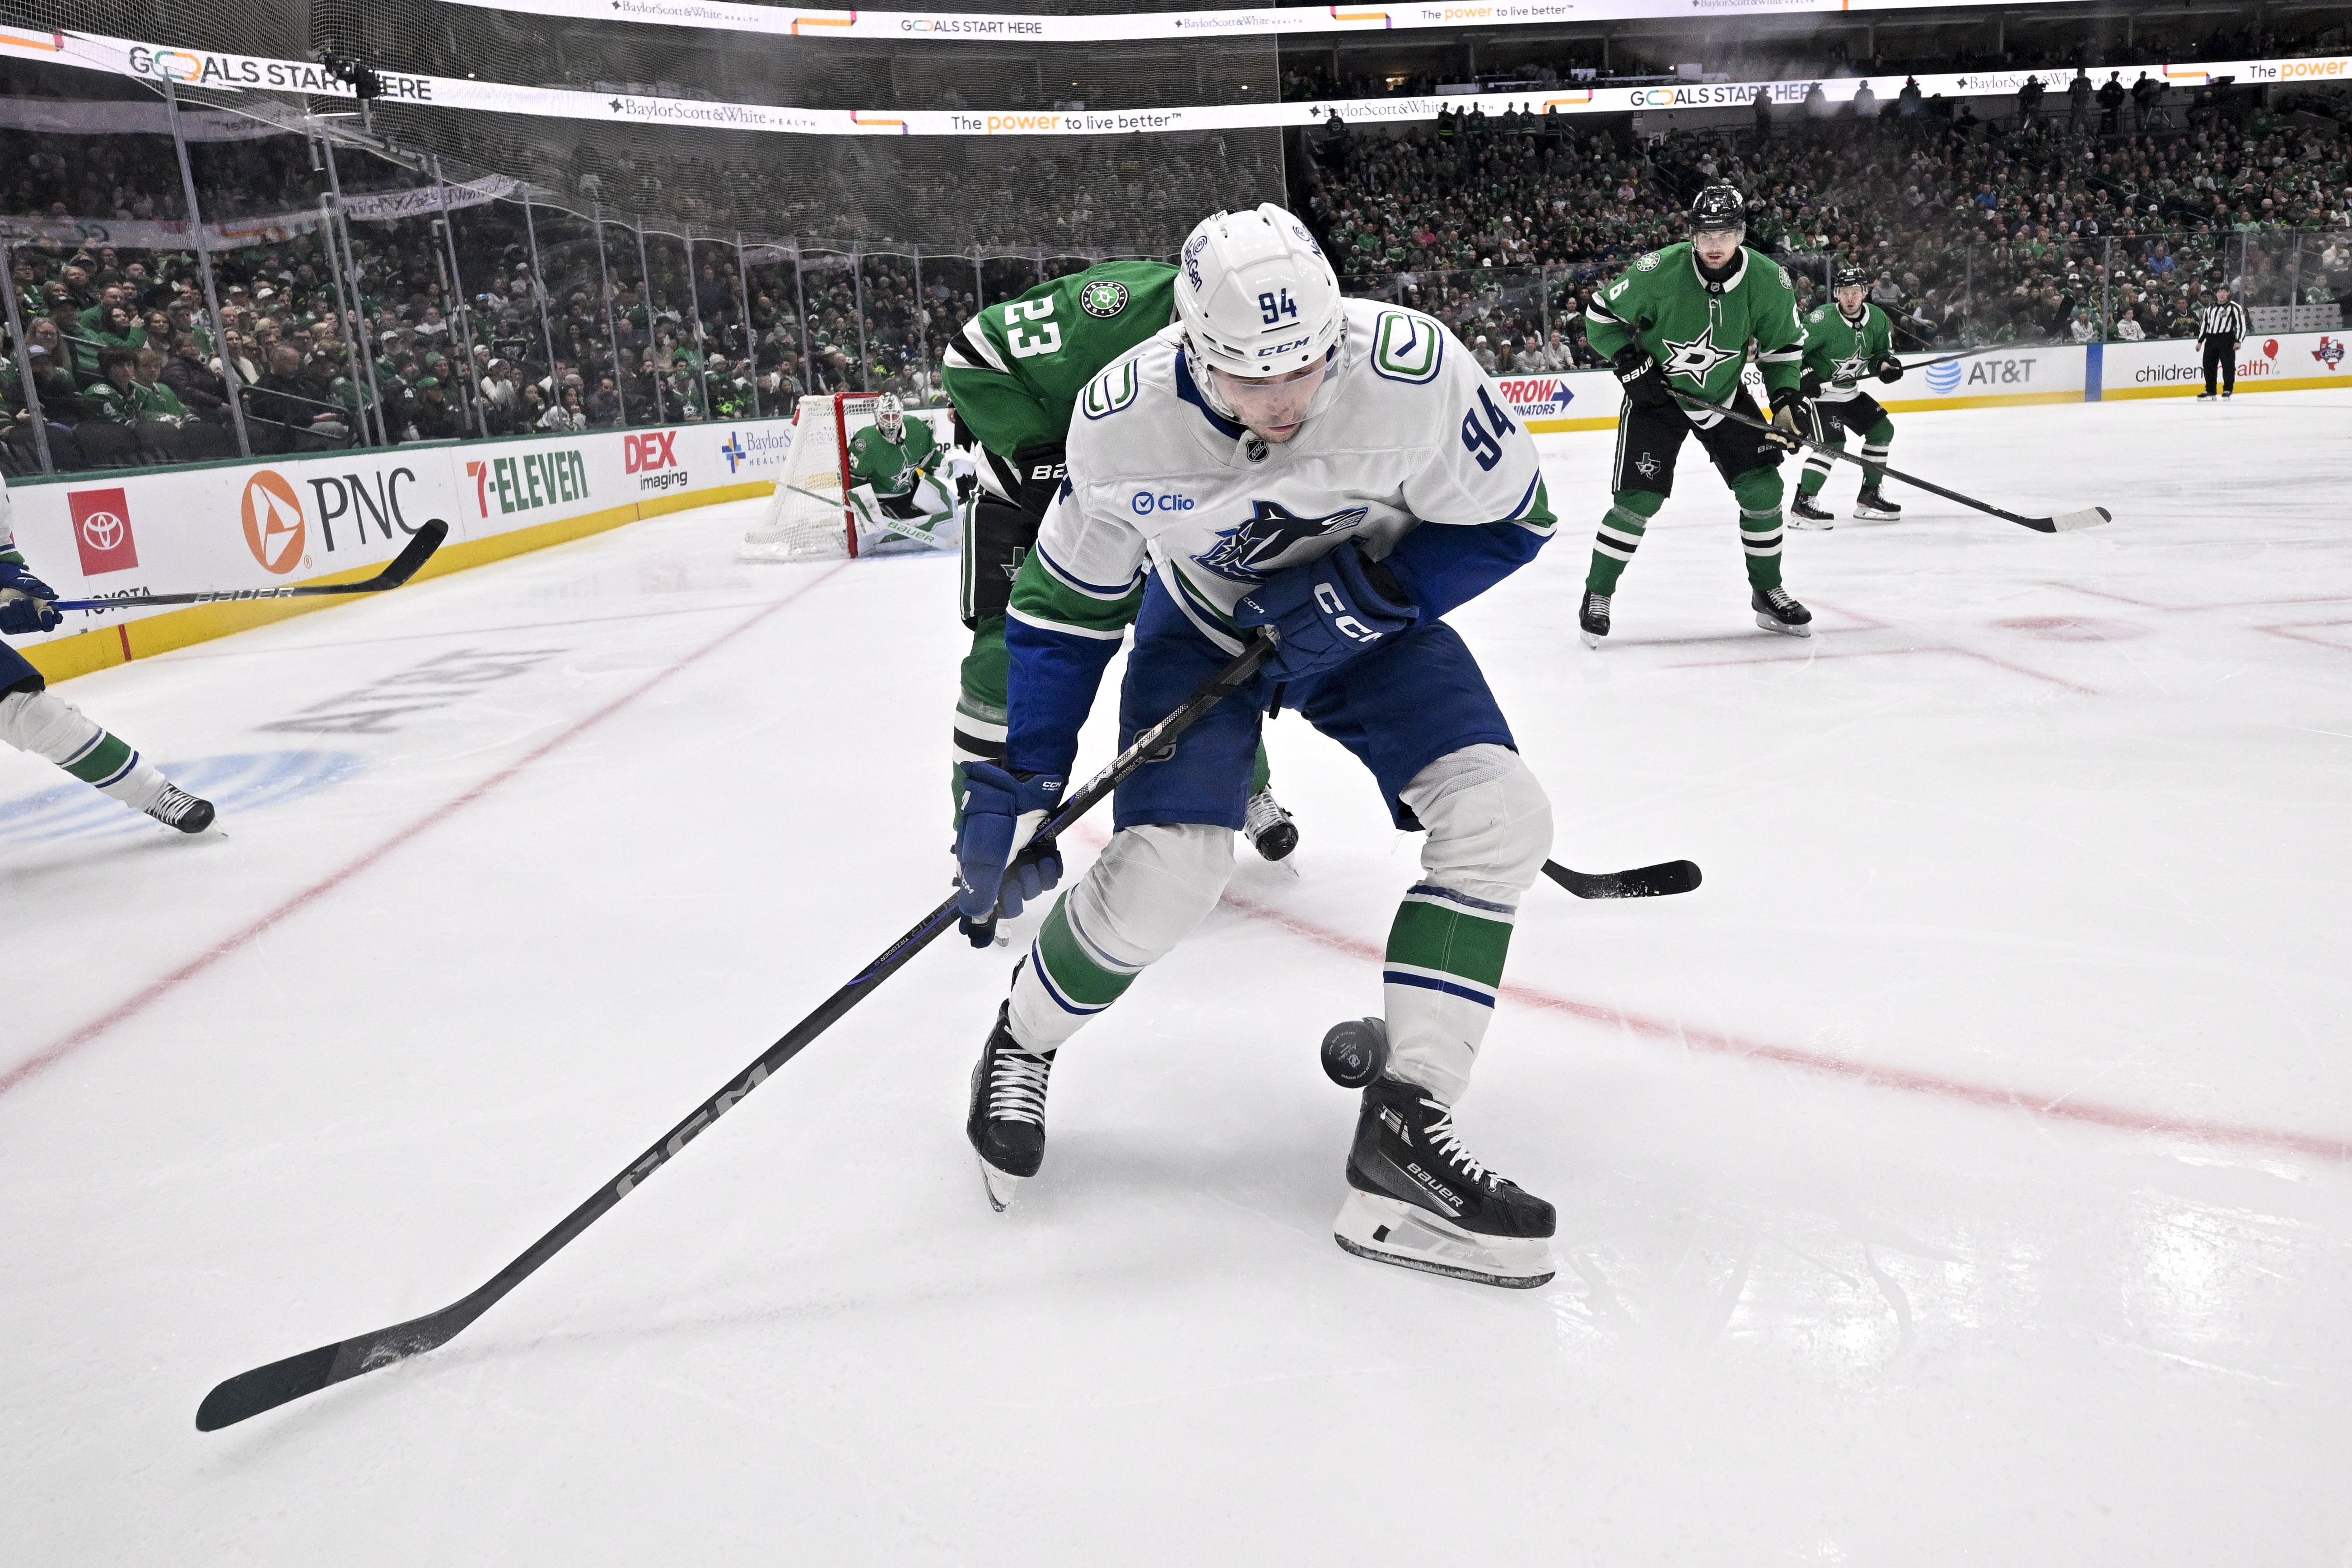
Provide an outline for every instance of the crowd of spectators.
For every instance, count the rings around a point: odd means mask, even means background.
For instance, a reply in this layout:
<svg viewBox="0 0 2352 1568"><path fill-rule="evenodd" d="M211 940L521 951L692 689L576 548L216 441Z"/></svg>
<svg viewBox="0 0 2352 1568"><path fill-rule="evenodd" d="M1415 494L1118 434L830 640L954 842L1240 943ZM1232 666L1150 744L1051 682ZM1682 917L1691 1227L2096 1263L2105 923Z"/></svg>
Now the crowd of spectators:
<svg viewBox="0 0 2352 1568"><path fill-rule="evenodd" d="M1627 126L1524 113L1454 116L1398 134L1341 127L1308 137L1310 155L1295 168L1293 199L1321 232L1353 292L1390 296L1435 311L1504 370L1591 363L1576 322L1588 298L1634 257L1681 237L1687 199L1703 184L1727 180L1748 198L1749 244L1787 262L1809 306L1836 263L1864 265L1905 347L2191 335L2195 308L2226 279L2247 304L2328 304L2352 283L2352 184L2336 121L2315 114L2260 112L2242 99L2220 93L2186 106L2175 130L2074 130L2063 116L1979 125L1970 114L1841 118L1645 139Z"/></svg>
<svg viewBox="0 0 2352 1568"><path fill-rule="evenodd" d="M9 279L26 340L0 364L0 463L15 473L38 470L43 435L54 467L80 469L236 456L233 385L249 450L261 453L790 414L803 392L892 391L921 403L935 395L939 354L978 307L1089 262L1038 250L1013 257L820 252L752 245L646 235L645 278L634 231L608 224L601 251L593 225L563 213L492 200L432 218L349 224L358 290L316 223L277 238L244 238L213 254L221 331L216 337L194 250L37 237L13 243ZM65 229L171 220L181 216L171 142L158 138L99 138L92 157L63 157L52 138L0 131L0 197L11 210ZM317 174L302 142L288 139L201 147L201 184L209 221L315 212Z"/></svg>

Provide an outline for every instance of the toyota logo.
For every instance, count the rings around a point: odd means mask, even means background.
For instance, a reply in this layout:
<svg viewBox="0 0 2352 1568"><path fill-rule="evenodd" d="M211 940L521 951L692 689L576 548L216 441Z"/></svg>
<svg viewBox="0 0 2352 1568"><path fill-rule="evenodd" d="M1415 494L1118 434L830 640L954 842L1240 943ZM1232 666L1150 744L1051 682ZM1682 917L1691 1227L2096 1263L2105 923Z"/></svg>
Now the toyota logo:
<svg viewBox="0 0 2352 1568"><path fill-rule="evenodd" d="M93 551L109 553L118 549L123 541L127 526L124 519L115 512L100 510L89 513L81 521L82 538Z"/></svg>

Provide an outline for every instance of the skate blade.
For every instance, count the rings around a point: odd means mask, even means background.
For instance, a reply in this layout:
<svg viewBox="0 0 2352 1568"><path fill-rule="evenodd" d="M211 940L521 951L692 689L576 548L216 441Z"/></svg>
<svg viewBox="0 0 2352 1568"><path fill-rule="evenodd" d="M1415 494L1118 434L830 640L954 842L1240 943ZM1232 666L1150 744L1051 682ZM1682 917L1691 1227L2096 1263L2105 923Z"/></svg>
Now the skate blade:
<svg viewBox="0 0 2352 1568"><path fill-rule="evenodd" d="M1851 514L1855 521L1900 521L1902 513L1873 508L1858 507Z"/></svg>
<svg viewBox="0 0 2352 1568"><path fill-rule="evenodd" d="M1596 650L1602 648L1604 639L1602 636L1587 631L1580 631L1581 638L1587 647Z"/></svg>
<svg viewBox="0 0 2352 1568"><path fill-rule="evenodd" d="M1558 1268L1548 1238L1478 1237L1461 1230L1433 1215L1397 1200L1352 1189L1335 1223L1334 1237L1340 1248L1365 1259L1504 1289L1533 1289L1551 1281Z"/></svg>
<svg viewBox="0 0 2352 1568"><path fill-rule="evenodd" d="M981 1159L979 1163L985 1195L992 1210L998 1213L1005 1212L1016 1195L1024 1179L1001 1171Z"/></svg>
<svg viewBox="0 0 2352 1568"><path fill-rule="evenodd" d="M1759 628L1798 637L1809 637L1811 634L1810 625L1785 623L1762 612L1756 612L1756 624Z"/></svg>

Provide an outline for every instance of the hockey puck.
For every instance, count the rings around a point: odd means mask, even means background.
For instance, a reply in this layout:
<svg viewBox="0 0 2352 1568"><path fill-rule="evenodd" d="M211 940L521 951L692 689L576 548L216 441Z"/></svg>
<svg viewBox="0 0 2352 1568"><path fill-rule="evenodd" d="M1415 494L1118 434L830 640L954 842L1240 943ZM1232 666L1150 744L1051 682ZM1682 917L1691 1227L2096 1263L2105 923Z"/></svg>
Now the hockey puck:
<svg viewBox="0 0 2352 1568"><path fill-rule="evenodd" d="M1354 1089L1365 1088L1380 1077L1385 1067L1389 1050L1384 1021L1376 1017L1346 1020L1329 1028L1321 1044L1321 1063L1328 1076L1341 1088Z"/></svg>

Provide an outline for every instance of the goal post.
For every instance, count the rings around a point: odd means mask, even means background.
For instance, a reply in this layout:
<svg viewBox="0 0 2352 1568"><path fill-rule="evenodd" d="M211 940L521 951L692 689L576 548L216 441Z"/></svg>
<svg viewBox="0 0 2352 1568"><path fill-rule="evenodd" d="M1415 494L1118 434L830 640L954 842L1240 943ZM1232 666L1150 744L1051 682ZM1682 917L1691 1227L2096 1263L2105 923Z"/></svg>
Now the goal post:
<svg viewBox="0 0 2352 1568"><path fill-rule="evenodd" d="M858 552L856 519L849 501L849 443L853 429L872 422L879 394L839 393L803 395L796 405L791 447L767 515L746 534L745 558L756 560L795 560L856 557Z"/></svg>

